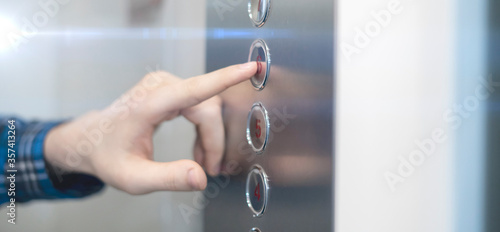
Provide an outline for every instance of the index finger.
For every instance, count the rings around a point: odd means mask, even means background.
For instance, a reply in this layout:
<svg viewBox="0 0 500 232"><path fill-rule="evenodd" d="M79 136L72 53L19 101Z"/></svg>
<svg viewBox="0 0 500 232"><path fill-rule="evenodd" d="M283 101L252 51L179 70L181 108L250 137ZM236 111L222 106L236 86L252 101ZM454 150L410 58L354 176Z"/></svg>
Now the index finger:
<svg viewBox="0 0 500 232"><path fill-rule="evenodd" d="M198 104L222 92L228 88L251 78L257 71L256 61L247 63L231 66L206 74L188 79L168 87L170 89L164 91L160 89L161 95L166 94L160 98L166 101L164 106L172 107L175 109L184 109Z"/></svg>

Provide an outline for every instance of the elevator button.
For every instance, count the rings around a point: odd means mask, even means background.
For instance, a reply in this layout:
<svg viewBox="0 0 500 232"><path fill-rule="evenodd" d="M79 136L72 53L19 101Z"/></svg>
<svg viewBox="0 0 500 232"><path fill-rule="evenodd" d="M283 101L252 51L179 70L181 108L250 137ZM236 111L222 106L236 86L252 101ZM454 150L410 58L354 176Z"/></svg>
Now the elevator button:
<svg viewBox="0 0 500 232"><path fill-rule="evenodd" d="M268 19L271 7L271 0L249 0L248 3L248 10L249 16L255 27L262 27Z"/></svg>
<svg viewBox="0 0 500 232"><path fill-rule="evenodd" d="M258 102L253 105L248 115L247 122L246 136L249 144L256 153L259 154L263 153L267 145L269 137L269 133L270 125L267 111L262 103Z"/></svg>
<svg viewBox="0 0 500 232"><path fill-rule="evenodd" d="M247 177L246 184L246 200L249 207L253 213L255 217L259 217L263 215L265 211L268 200L268 196L269 188L268 183L267 176L261 166L258 165L254 165L249 173Z"/></svg>
<svg viewBox="0 0 500 232"><path fill-rule="evenodd" d="M262 231L258 228L253 228L249 231L252 232L260 232Z"/></svg>
<svg viewBox="0 0 500 232"><path fill-rule="evenodd" d="M253 61L257 62L257 73L251 78L251 82L254 88L258 90L263 90L267 82L270 72L271 59L268 47L264 40L260 39L254 41L250 49L250 54L247 62L253 62Z"/></svg>

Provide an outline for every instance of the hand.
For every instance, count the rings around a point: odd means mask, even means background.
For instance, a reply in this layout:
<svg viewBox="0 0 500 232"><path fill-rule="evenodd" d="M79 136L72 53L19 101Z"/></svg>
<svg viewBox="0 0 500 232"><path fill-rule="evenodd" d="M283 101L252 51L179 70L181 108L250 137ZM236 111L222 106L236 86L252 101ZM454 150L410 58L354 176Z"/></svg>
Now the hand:
<svg viewBox="0 0 500 232"><path fill-rule="evenodd" d="M104 110L91 112L70 122L65 123L50 131L45 142L45 159L53 166L70 171L90 174L119 189L134 195L164 190L176 190L180 191L203 190L208 183L202 165L213 177L219 173L223 156L224 144L224 131L221 110L221 99L216 95L232 86L248 79L256 73L257 65L253 62L229 67L214 72L185 80L180 79L171 74L163 72L150 73L133 88ZM197 137L194 149L194 155L196 162L189 160L162 163L153 161L153 135L157 127L163 122L178 117L180 114L197 126Z"/></svg>

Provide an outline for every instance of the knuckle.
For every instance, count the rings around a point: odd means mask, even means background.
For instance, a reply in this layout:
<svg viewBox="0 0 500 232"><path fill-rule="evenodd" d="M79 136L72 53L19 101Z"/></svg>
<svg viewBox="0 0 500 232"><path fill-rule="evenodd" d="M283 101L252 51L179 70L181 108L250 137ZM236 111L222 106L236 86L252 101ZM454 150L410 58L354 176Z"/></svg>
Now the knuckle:
<svg viewBox="0 0 500 232"><path fill-rule="evenodd" d="M177 190L178 188L178 181L175 177L175 174L173 173L166 173L168 174L164 177L166 178L162 178L163 183L163 188L167 190Z"/></svg>
<svg viewBox="0 0 500 232"><path fill-rule="evenodd" d="M170 73L165 71L153 71L144 76L142 80L143 85L154 86L154 87L159 86L165 83L165 84L169 84L177 82L181 80L181 79Z"/></svg>
<svg viewBox="0 0 500 232"><path fill-rule="evenodd" d="M194 99L196 105L197 104L201 102L202 102L202 99L200 97L198 93L200 88L200 84L199 82L192 79L189 79L184 82L184 89L188 95Z"/></svg>
<svg viewBox="0 0 500 232"><path fill-rule="evenodd" d="M163 79L167 78L170 74L166 72L162 71L153 71L155 72L151 72L144 76L142 80L145 81L152 79L157 79L155 80Z"/></svg>
<svg viewBox="0 0 500 232"><path fill-rule="evenodd" d="M223 102L221 97L219 96L215 96L210 99L213 103L214 104L218 106L218 107L222 106L222 104Z"/></svg>

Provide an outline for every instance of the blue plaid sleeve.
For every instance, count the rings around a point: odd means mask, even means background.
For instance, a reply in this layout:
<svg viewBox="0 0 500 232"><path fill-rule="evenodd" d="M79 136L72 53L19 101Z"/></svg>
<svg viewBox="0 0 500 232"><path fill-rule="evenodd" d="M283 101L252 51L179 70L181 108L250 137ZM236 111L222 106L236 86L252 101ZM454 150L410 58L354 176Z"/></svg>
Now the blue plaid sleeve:
<svg viewBox="0 0 500 232"><path fill-rule="evenodd" d="M50 130L62 122L25 122L18 118L0 118L0 168L0 191L0 204L6 203L14 198L16 202L26 202L35 199L46 199L79 198L84 197L100 191L104 186L103 182L95 177L85 174L64 172L50 165L44 158L44 141L47 134ZM14 129L8 121L13 121Z"/></svg>

